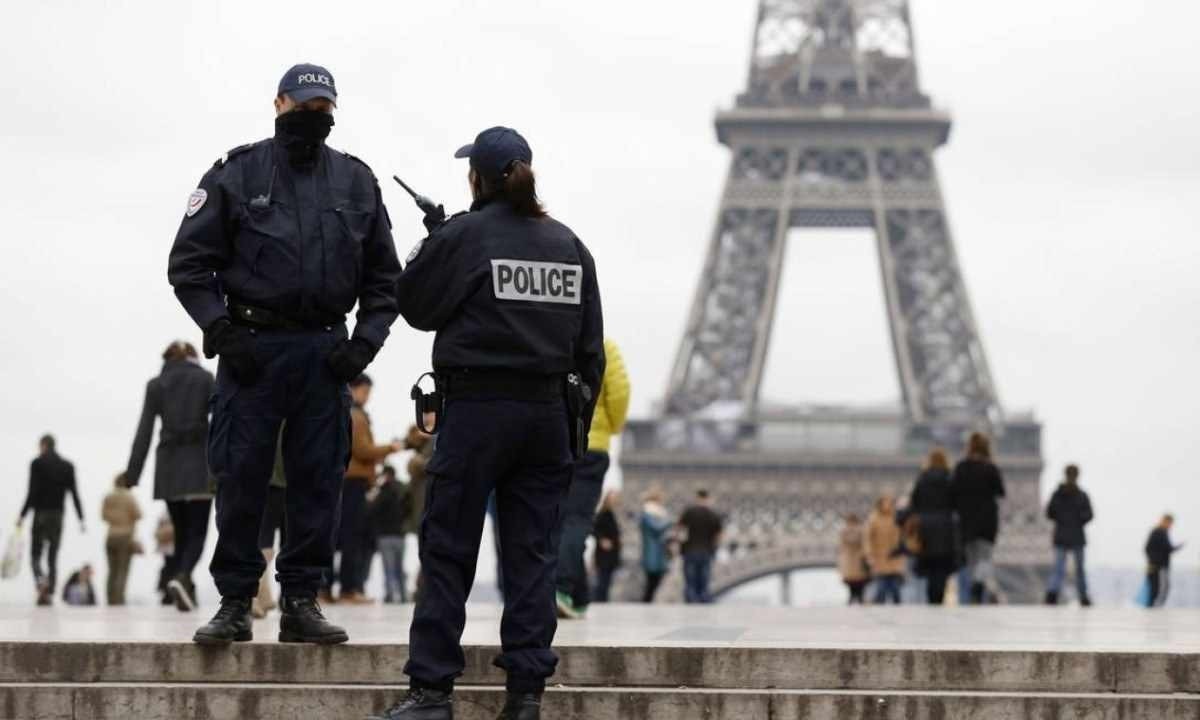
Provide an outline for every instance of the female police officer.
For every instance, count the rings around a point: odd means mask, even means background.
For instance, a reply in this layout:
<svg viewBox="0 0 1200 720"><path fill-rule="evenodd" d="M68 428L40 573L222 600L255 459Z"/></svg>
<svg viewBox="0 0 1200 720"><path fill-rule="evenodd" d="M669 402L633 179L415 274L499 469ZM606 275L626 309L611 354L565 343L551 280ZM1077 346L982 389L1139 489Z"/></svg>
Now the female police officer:
<svg viewBox="0 0 1200 720"><path fill-rule="evenodd" d="M379 717L383 720L439 720L452 718L452 685L465 667L460 641L465 621L465 602L472 585L489 492L496 490L506 605L501 625L502 652L494 663L507 671L507 698L500 720L538 720L545 679L553 674L558 659L550 647L556 628L554 599L558 517L574 466L571 438L591 424L592 402L570 403L565 399L581 383L598 391L604 368L602 314L593 259L572 230L547 216L537 199L529 145L515 129L488 128L455 155L470 158L471 211L447 220L413 251L397 285L401 315L418 330L436 331L432 364L446 400L435 453L427 468L430 480L420 534L420 556L424 582L410 630L410 657L405 669L412 686L406 697Z"/></svg>

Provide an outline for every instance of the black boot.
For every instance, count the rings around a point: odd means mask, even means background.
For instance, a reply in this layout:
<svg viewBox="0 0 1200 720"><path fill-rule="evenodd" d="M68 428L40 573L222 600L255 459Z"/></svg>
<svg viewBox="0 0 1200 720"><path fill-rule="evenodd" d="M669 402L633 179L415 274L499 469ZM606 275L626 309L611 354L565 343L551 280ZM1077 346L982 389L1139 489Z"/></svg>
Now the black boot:
<svg viewBox="0 0 1200 720"><path fill-rule="evenodd" d="M210 622L196 631L193 638L193 642L204 645L226 645L232 642L244 642L252 640L252 622L250 614L251 598L237 598L223 597L220 608Z"/></svg>
<svg viewBox="0 0 1200 720"><path fill-rule="evenodd" d="M279 642L290 643L338 644L348 641L348 635L344 629L329 622L324 616L315 598L306 596L290 597L284 596L280 602L281 619L280 623Z"/></svg>
<svg viewBox="0 0 1200 720"><path fill-rule="evenodd" d="M424 688L414 688L409 690L405 697L379 715L372 715L366 720L453 720L453 693Z"/></svg>
<svg viewBox="0 0 1200 720"><path fill-rule="evenodd" d="M1054 591L1047 591L1045 598L1045 605L1058 605L1058 593Z"/></svg>
<svg viewBox="0 0 1200 720"><path fill-rule="evenodd" d="M506 702L497 720L540 720L541 693L521 693L507 692L506 697Z"/></svg>

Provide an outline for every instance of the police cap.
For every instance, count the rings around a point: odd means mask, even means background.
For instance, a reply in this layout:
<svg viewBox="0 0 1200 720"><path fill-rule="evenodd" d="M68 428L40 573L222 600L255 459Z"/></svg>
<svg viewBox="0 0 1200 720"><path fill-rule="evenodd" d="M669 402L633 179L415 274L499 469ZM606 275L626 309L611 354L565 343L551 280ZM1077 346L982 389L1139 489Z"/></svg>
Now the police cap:
<svg viewBox="0 0 1200 720"><path fill-rule="evenodd" d="M519 160L527 164L532 163L532 152L526 140L515 129L497 126L485 130L478 134L474 142L458 149L455 154L455 158L470 158L470 165L489 179L496 179L504 176L513 162Z"/></svg>
<svg viewBox="0 0 1200 720"><path fill-rule="evenodd" d="M286 95L299 104L315 98L322 97L332 101L336 107L337 93L333 76L327 69L319 65L303 63L293 66L284 74L279 83L277 95Z"/></svg>

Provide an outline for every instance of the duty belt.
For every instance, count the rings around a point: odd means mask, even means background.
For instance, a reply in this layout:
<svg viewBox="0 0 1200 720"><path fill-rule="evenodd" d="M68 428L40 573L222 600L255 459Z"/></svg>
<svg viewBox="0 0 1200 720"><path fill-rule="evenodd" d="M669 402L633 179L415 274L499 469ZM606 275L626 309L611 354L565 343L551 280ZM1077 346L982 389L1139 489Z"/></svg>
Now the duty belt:
<svg viewBox="0 0 1200 720"><path fill-rule="evenodd" d="M287 330L310 330L342 324L345 317L321 319L315 318L306 321L302 321L271 310L230 300L228 304L228 309L236 322L254 327Z"/></svg>
<svg viewBox="0 0 1200 720"><path fill-rule="evenodd" d="M501 369L455 369L438 371L437 375L447 397L484 396L533 400L549 400L563 398L565 374L540 375Z"/></svg>

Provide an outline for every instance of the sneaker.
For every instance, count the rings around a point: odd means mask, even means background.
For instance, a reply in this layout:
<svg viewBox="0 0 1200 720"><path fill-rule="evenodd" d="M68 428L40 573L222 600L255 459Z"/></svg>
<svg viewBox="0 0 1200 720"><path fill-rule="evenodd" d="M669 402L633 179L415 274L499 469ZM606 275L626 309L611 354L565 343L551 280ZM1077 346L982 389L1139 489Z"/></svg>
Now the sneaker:
<svg viewBox="0 0 1200 720"><path fill-rule="evenodd" d="M325 617L317 601L313 597L301 596L297 597L282 597L280 605L281 612L279 642L290 643L339 644L348 641L348 635L344 629L329 622Z"/></svg>
<svg viewBox="0 0 1200 720"><path fill-rule="evenodd" d="M560 619L577 619L581 616L575 608L571 596L558 590L555 595L557 614Z"/></svg>
<svg viewBox="0 0 1200 720"><path fill-rule="evenodd" d="M246 642L252 640L251 619L251 599L223 597L219 609L210 622L198 629L194 635L193 642L203 645L227 645L233 642Z"/></svg>
<svg viewBox="0 0 1200 720"><path fill-rule="evenodd" d="M408 691L404 698L378 715L369 716L366 720L453 720L453 693L423 688L413 688Z"/></svg>
<svg viewBox="0 0 1200 720"><path fill-rule="evenodd" d="M190 580L181 575L171 580L168 584L167 591L171 596L174 603L177 609L182 612L189 612L195 609L195 602Z"/></svg>

